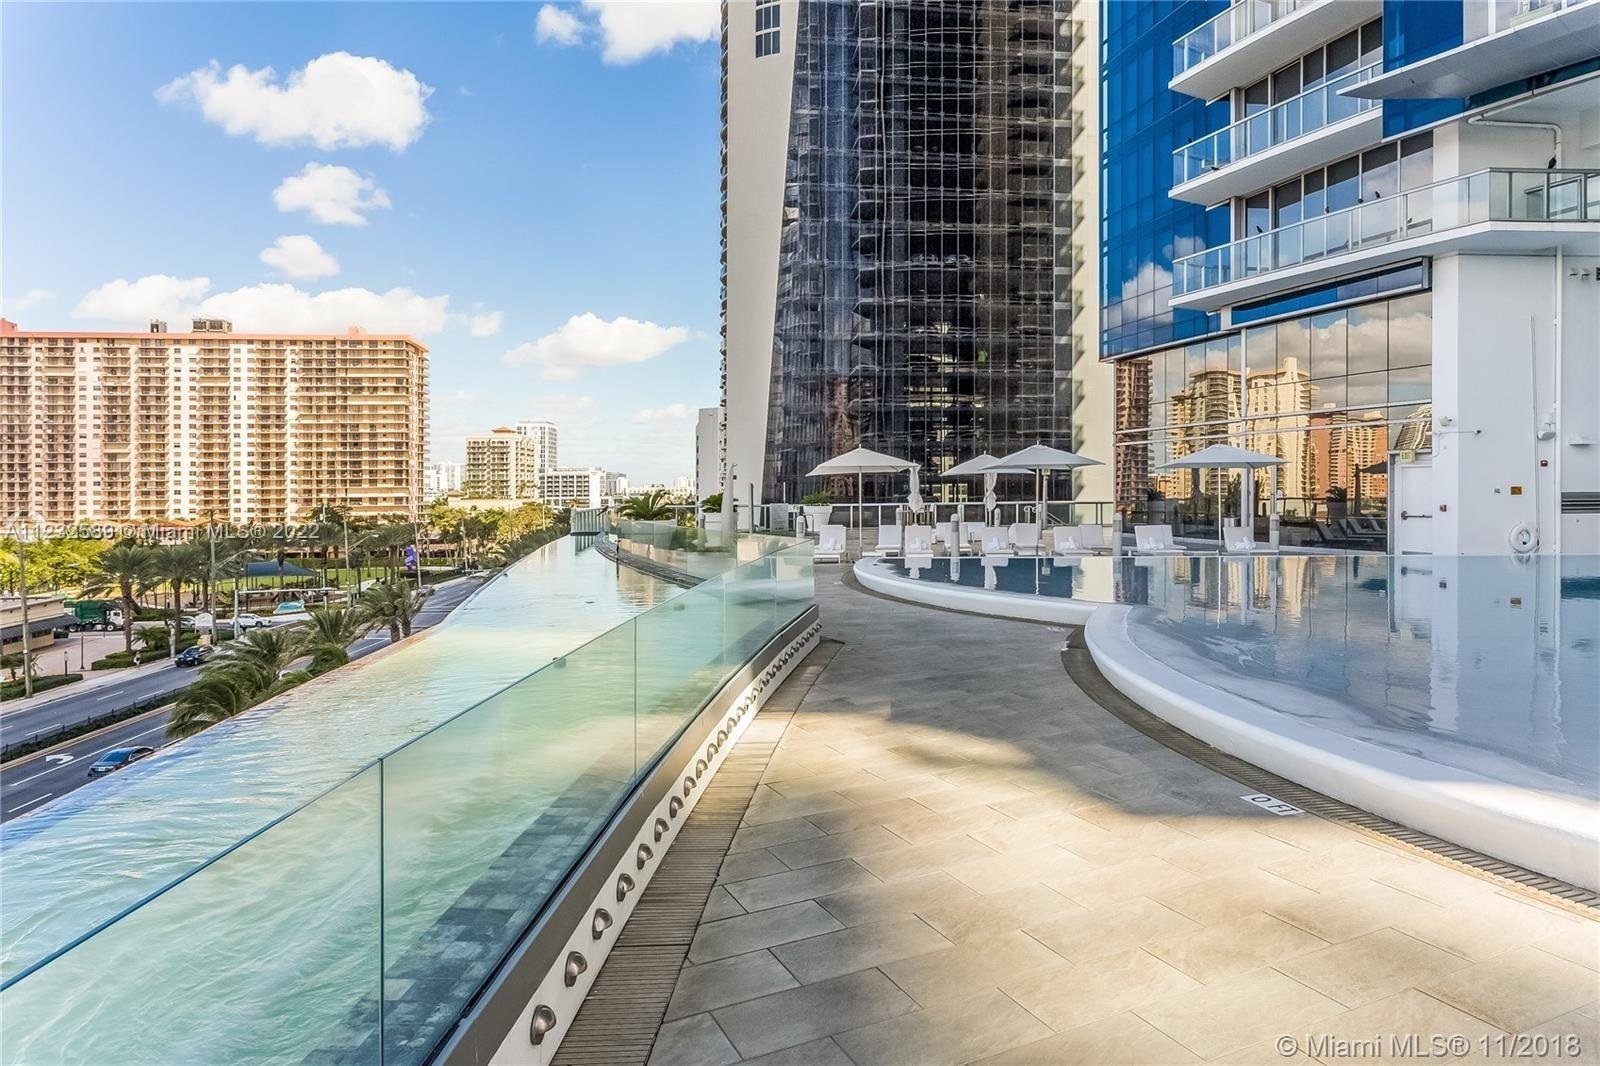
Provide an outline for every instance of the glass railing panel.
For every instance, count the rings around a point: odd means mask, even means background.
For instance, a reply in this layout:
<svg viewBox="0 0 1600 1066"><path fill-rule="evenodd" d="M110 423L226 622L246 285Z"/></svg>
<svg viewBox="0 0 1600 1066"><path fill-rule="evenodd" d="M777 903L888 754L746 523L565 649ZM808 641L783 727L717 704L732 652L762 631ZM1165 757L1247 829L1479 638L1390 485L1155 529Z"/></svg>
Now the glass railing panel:
<svg viewBox="0 0 1600 1066"><path fill-rule="evenodd" d="M388 1064L420 1062L593 840L632 785L635 773L635 619L621 624L384 759L383 820L383 920L385 951L384 1060Z"/></svg>
<svg viewBox="0 0 1600 1066"><path fill-rule="evenodd" d="M1174 43L1174 71L1179 74L1207 60L1241 40L1315 0L1241 0Z"/></svg>
<svg viewBox="0 0 1600 1066"><path fill-rule="evenodd" d="M1381 101L1342 95L1347 88L1369 80L1382 65L1374 64L1335 79L1234 123L1174 151L1174 184L1181 184L1379 106Z"/></svg>
<svg viewBox="0 0 1600 1066"><path fill-rule="evenodd" d="M760 649L775 631L774 560L769 556L749 562L725 575L722 580L724 588L725 661L731 667L746 661Z"/></svg>
<svg viewBox="0 0 1600 1066"><path fill-rule="evenodd" d="M692 715L696 713L729 672L724 655L724 582L713 578L636 618L638 655L637 682L636 756L640 771L646 769L669 746Z"/></svg>
<svg viewBox="0 0 1600 1066"><path fill-rule="evenodd" d="M775 612L775 624L780 627L788 624L805 612L815 600L813 547L809 541L786 548L774 558Z"/></svg>
<svg viewBox="0 0 1600 1066"><path fill-rule="evenodd" d="M114 1063L155 1057L168 1062L300 1061L324 1048L359 1049L360 1061L376 1061L380 975L380 769L375 765L282 820L267 828L0 992L0 1062Z"/></svg>

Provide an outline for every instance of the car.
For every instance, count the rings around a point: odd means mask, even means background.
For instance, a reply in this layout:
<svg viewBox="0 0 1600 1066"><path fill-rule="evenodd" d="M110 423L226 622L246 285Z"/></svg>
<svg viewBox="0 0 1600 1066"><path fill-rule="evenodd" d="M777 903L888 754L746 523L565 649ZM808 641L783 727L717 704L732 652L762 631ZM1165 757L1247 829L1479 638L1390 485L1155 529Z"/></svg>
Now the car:
<svg viewBox="0 0 1600 1066"><path fill-rule="evenodd" d="M211 659L215 654L215 646L197 644L181 650L174 658L175 665L180 667L197 666Z"/></svg>
<svg viewBox="0 0 1600 1066"><path fill-rule="evenodd" d="M252 613L240 612L233 618L233 627L237 630L245 630L256 628L266 627L270 625L268 619Z"/></svg>
<svg viewBox="0 0 1600 1066"><path fill-rule="evenodd" d="M109 750L88 768L88 776L92 778L112 773L155 753L156 749L148 746L134 746Z"/></svg>

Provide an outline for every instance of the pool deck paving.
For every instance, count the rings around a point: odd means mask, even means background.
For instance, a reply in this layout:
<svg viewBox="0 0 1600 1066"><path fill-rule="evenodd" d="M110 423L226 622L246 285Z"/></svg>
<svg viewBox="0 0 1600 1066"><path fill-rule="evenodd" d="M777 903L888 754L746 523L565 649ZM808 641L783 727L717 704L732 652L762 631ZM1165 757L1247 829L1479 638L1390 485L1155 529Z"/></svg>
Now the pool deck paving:
<svg viewBox="0 0 1600 1066"><path fill-rule="evenodd" d="M769 1064L1146 1063L1424 1060L1434 1040L1447 1061L1600 1062L1600 922L1377 837L1313 815L1276 816L1242 799L1252 790L1161 745L1097 705L1062 669L1063 628L979 618L893 602L844 585L841 571L818 567L817 594L827 637L843 643L790 720L749 805L702 918L651 1055L651 1064Z"/></svg>

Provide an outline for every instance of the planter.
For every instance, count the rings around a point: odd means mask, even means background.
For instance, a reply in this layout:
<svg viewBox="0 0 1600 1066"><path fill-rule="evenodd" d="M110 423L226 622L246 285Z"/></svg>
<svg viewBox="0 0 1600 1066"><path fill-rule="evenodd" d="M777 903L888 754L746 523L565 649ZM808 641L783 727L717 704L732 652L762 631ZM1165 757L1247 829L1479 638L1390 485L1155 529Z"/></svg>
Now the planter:
<svg viewBox="0 0 1600 1066"><path fill-rule="evenodd" d="M828 522L833 510L832 505L804 505L801 509L806 516L809 528L816 530Z"/></svg>

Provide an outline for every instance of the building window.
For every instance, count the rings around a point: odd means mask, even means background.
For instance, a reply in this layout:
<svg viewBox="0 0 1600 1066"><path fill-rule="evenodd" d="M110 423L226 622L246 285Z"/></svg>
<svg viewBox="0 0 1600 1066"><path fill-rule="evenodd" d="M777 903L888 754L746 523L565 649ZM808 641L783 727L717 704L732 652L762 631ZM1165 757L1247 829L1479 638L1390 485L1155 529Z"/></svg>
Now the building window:
<svg viewBox="0 0 1600 1066"><path fill-rule="evenodd" d="M779 18L780 14L779 0L757 0L755 30L756 28L756 54L758 58L779 53L780 48Z"/></svg>

